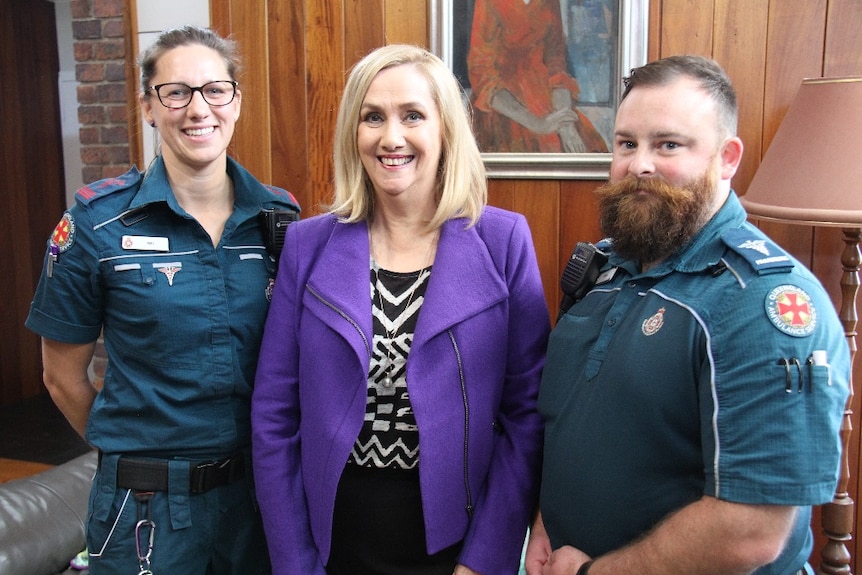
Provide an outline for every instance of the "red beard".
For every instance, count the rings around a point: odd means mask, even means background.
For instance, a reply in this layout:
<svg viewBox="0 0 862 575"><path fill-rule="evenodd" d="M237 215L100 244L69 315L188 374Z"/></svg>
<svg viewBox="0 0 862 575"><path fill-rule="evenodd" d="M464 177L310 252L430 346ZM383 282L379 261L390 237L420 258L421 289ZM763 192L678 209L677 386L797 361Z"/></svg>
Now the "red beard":
<svg viewBox="0 0 862 575"><path fill-rule="evenodd" d="M602 233L614 241L614 250L622 257L643 264L657 263L679 250L699 231L711 214L711 205L716 189L715 179L709 171L681 187L672 186L662 179L638 179L630 176L620 182L605 184L596 190L600 211Z"/></svg>

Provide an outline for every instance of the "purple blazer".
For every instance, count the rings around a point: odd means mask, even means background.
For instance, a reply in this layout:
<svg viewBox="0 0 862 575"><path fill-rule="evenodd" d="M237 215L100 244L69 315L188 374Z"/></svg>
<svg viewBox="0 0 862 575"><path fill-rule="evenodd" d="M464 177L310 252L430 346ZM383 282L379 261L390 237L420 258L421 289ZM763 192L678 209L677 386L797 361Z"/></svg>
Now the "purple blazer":
<svg viewBox="0 0 862 575"><path fill-rule="evenodd" d="M542 432L536 401L549 329L549 318L531 235L524 216L488 206L477 225L465 230L465 220L451 220L442 227L435 259L406 367L410 397L420 435L419 474L429 554L465 540L459 562L484 575L517 574L522 543L537 498ZM288 228L261 349L252 404L254 475L275 575L323 575L330 551L333 512L338 481L364 420L372 337L368 235L366 223L344 224L329 214L293 223Z"/></svg>

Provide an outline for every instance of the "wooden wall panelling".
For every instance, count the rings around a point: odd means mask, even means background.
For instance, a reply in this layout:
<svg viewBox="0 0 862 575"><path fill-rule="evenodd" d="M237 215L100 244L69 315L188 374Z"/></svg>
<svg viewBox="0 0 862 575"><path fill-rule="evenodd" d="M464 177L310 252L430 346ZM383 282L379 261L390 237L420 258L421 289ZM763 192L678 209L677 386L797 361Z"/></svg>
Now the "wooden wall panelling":
<svg viewBox="0 0 862 575"><path fill-rule="evenodd" d="M514 201L517 185L516 180L506 179L488 179L488 204L512 211L514 208Z"/></svg>
<svg viewBox="0 0 862 575"><path fill-rule="evenodd" d="M232 26L231 13L232 5L230 0L210 0L209 4L210 12L210 19L211 27L223 35L229 35L232 31ZM267 26L270 24L267 21ZM265 31L264 28L261 32Z"/></svg>
<svg viewBox="0 0 862 575"><path fill-rule="evenodd" d="M559 279L561 271L558 260L559 242L559 229L556 224L559 211L560 182L556 180L535 180L489 179L488 192L488 201L489 205L524 214L530 228L544 289L546 302L550 314L557 308L560 296Z"/></svg>
<svg viewBox="0 0 862 575"><path fill-rule="evenodd" d="M314 205L330 201L331 184L333 177L332 163L333 135L338 105L344 84L346 66L344 54L346 39L344 14L341 2L321 2L317 0L306 0L305 5L306 16L305 31L307 38L307 71L308 79L307 92L309 120L308 154L310 171L309 176L311 199Z"/></svg>
<svg viewBox="0 0 862 575"><path fill-rule="evenodd" d="M699 0L695 2L688 0L663 0L661 20L662 26L660 33L661 41L661 57L679 54L697 54L710 56L712 52L712 36L713 26L714 0Z"/></svg>
<svg viewBox="0 0 862 575"><path fill-rule="evenodd" d="M766 53L766 39L762 31L767 28L769 0L750 0L744 3L733 0L716 0L713 33L712 57L724 67L736 89L739 108L739 120L738 135L742 138L744 149L742 162L733 181L734 188L740 196L745 193L761 160L761 127L763 123L763 109L761 104L763 100Z"/></svg>
<svg viewBox="0 0 862 575"><path fill-rule="evenodd" d="M561 182L561 193L559 211L559 226L560 240L559 267L561 271L577 242L585 241L596 242L603 238L600 227L598 203L593 191L603 182L578 180L569 180Z"/></svg>
<svg viewBox="0 0 862 575"><path fill-rule="evenodd" d="M663 0L651 0L649 3L649 13L647 43L647 60L651 61L659 58L661 53L662 8ZM623 75L627 75L629 70L623 70Z"/></svg>
<svg viewBox="0 0 862 575"><path fill-rule="evenodd" d="M823 76L833 76L862 75L862 2L855 0L829 0L827 7L827 18L823 72Z"/></svg>
<svg viewBox="0 0 862 575"><path fill-rule="evenodd" d="M345 82L348 71L363 57L372 50L385 44L384 0L345 0L345 21L351 23L345 25L345 43L344 58Z"/></svg>
<svg viewBox="0 0 862 575"><path fill-rule="evenodd" d="M269 38L269 105L271 116L270 132L272 184L289 190L297 199L303 210L303 218L314 212L309 183L309 153L308 138L310 131L306 87L306 59L305 16L304 3L290 0L268 0L269 13L266 33Z"/></svg>
<svg viewBox="0 0 862 575"><path fill-rule="evenodd" d="M385 8L385 44L403 43L416 44L427 48L430 47L428 35L428 8L426 0L384 0Z"/></svg>
<svg viewBox="0 0 862 575"><path fill-rule="evenodd" d="M270 65L267 33L260 33L268 28L267 2L248 2L241 0L211 0L211 21L221 23L224 14L229 17L227 28L220 24L215 24L213 28L223 35L231 35L239 44L244 67L241 79L242 101L241 113L236 125L230 153L259 180L267 183L272 182L271 141L270 87ZM257 153L263 149L267 153Z"/></svg>
<svg viewBox="0 0 862 575"><path fill-rule="evenodd" d="M531 180L520 186L514 195L512 210L525 215L531 230L549 310L556 310L560 296L559 279L561 271L559 253L559 208L560 182L556 180Z"/></svg>

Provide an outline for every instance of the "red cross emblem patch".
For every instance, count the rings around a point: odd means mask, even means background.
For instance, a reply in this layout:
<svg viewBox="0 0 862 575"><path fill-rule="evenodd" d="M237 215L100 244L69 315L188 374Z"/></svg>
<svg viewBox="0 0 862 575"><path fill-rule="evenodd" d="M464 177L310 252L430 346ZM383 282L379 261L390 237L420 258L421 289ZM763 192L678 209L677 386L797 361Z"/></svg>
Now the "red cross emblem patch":
<svg viewBox="0 0 862 575"><path fill-rule="evenodd" d="M60 221L53 230L50 240L50 244L57 247L60 253L64 252L70 248L74 242L75 224L73 217L69 212L65 212Z"/></svg>
<svg viewBox="0 0 862 575"><path fill-rule="evenodd" d="M790 285L781 285L770 291L765 300L766 312L773 325L781 331L789 335L797 337L805 337L810 335L816 327L817 315L815 308L808 293L796 286Z"/></svg>

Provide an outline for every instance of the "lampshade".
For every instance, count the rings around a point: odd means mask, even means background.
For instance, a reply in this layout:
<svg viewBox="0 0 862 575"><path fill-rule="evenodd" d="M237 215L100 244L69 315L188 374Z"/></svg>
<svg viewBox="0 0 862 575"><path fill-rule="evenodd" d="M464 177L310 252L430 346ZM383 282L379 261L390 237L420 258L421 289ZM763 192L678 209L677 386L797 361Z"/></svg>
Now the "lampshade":
<svg viewBox="0 0 862 575"><path fill-rule="evenodd" d="M821 226L862 227L862 151L858 145L862 134L862 77L803 79L803 81L748 190L740 200L752 217L791 223Z"/></svg>

